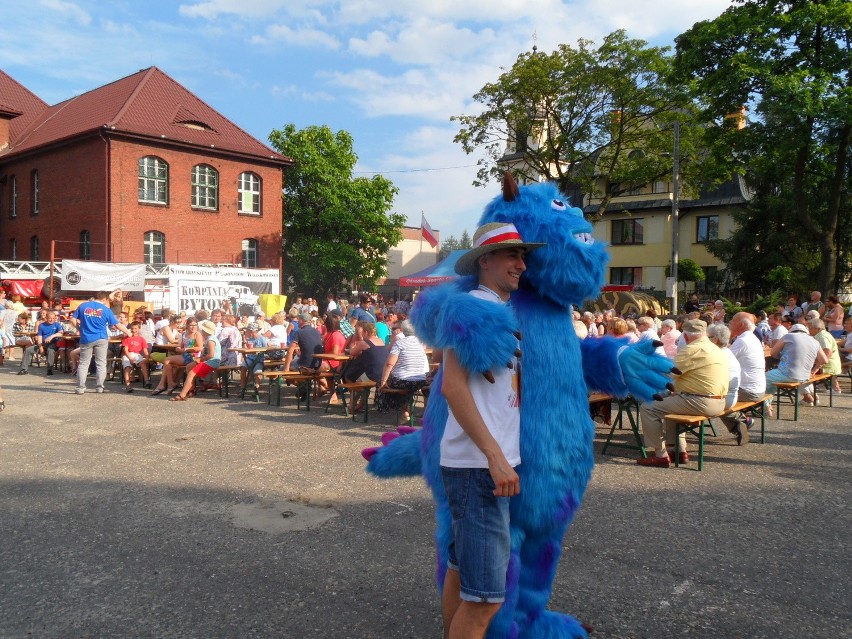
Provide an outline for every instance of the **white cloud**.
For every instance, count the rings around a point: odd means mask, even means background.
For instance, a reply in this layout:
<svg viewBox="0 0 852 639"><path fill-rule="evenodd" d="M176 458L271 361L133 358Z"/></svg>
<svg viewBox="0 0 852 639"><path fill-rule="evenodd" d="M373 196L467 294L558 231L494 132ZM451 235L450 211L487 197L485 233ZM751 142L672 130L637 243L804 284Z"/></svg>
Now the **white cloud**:
<svg viewBox="0 0 852 639"><path fill-rule="evenodd" d="M41 0L41 4L47 10L72 19L80 25L89 25L91 22L91 17L88 12L73 2L65 0Z"/></svg>
<svg viewBox="0 0 852 639"><path fill-rule="evenodd" d="M203 18L209 20L214 20L224 15L235 15L247 18L264 18L273 16L280 10L287 5L287 0L203 0L205 1L179 5L179 12L182 16L193 18Z"/></svg>
<svg viewBox="0 0 852 639"><path fill-rule="evenodd" d="M394 210L407 216L409 226L419 226L421 213L425 215L434 229L439 230L444 240L450 235L459 236L465 228L472 234L484 206L496 194L499 187L492 185L488 188L476 188L471 185L477 170L475 156L466 154L451 141L455 132L451 125L418 127L403 136L388 141L384 148L393 150L383 154L370 164L359 162L357 172L386 171L385 175L400 189L394 204Z"/></svg>
<svg viewBox="0 0 852 639"><path fill-rule="evenodd" d="M257 44L266 44L279 41L291 45L307 47L318 47L336 50L340 47L340 41L328 33L310 28L294 29L287 25L279 24L266 27L265 36L252 36L251 42Z"/></svg>
<svg viewBox="0 0 852 639"><path fill-rule="evenodd" d="M293 84L286 86L273 85L269 91L275 98L300 99L309 102L329 102L333 101L337 98L328 92L320 91L305 91L302 87Z"/></svg>

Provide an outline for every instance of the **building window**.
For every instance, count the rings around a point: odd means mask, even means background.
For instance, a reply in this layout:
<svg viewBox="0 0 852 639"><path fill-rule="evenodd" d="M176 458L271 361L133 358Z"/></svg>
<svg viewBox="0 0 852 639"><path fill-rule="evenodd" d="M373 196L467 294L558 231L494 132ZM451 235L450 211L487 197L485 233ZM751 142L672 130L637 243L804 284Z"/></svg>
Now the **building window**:
<svg viewBox="0 0 852 639"><path fill-rule="evenodd" d="M258 268L258 243L256 239L244 239L242 242L242 266L249 268Z"/></svg>
<svg viewBox="0 0 852 639"><path fill-rule="evenodd" d="M17 188L17 183L16 176L12 175L10 178L10 218L14 218L17 217L17 201L18 197Z"/></svg>
<svg viewBox="0 0 852 639"><path fill-rule="evenodd" d="M164 263L165 249L165 235L158 231L147 231L144 236L144 261L146 264L157 265Z"/></svg>
<svg viewBox="0 0 852 639"><path fill-rule="evenodd" d="M706 278L702 281L696 282L696 290L703 292L710 292L718 290L719 278L719 271L717 266L705 266L701 268L703 269Z"/></svg>
<svg viewBox="0 0 852 639"><path fill-rule="evenodd" d="M90 233L86 230L80 231L79 244L79 256L81 260L91 260L91 244Z"/></svg>
<svg viewBox="0 0 852 639"><path fill-rule="evenodd" d="M15 238L10 239L10 250L11 260L14 261L18 260L17 253L17 243Z"/></svg>
<svg viewBox="0 0 852 639"><path fill-rule="evenodd" d="M39 248L39 240L38 236L32 236L30 242L30 261L40 261Z"/></svg>
<svg viewBox="0 0 852 639"><path fill-rule="evenodd" d="M161 159L153 156L147 156L139 159L138 182L138 201L162 204L168 204L168 164Z"/></svg>
<svg viewBox="0 0 852 639"><path fill-rule="evenodd" d="M652 192L655 194L667 194L672 192L670 182L666 181L654 181L652 187Z"/></svg>
<svg viewBox="0 0 852 639"><path fill-rule="evenodd" d="M37 169L34 169L31 173L31 215L36 216L39 214L39 173Z"/></svg>
<svg viewBox="0 0 852 639"><path fill-rule="evenodd" d="M238 212L245 214L255 214L259 215L261 211L261 184L260 177L256 174L249 172L245 172L239 175L239 190L238 195L239 199L238 206Z"/></svg>
<svg viewBox="0 0 852 639"><path fill-rule="evenodd" d="M219 179L218 172L212 167L208 165L195 165L192 171L192 207L213 210L218 209L218 183Z"/></svg>
<svg viewBox="0 0 852 639"><path fill-rule="evenodd" d="M718 239L719 221L719 216L703 216L697 217L696 226L697 231L696 236L696 243L701 243L712 240Z"/></svg>
<svg viewBox="0 0 852 639"><path fill-rule="evenodd" d="M622 245L643 244L643 219L634 219L616 220L612 221L612 226L611 243L614 245Z"/></svg>
<svg viewBox="0 0 852 639"><path fill-rule="evenodd" d="M641 286L642 282L642 267L610 267L610 284L617 285L628 285Z"/></svg>

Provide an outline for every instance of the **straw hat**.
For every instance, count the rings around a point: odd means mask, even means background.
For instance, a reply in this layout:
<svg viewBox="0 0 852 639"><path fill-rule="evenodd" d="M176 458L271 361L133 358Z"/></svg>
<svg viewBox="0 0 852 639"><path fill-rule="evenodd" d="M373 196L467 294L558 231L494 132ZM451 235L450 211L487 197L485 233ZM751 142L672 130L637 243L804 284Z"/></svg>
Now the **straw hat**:
<svg viewBox="0 0 852 639"><path fill-rule="evenodd" d="M209 335L215 335L216 329L216 324L209 320L204 320L198 323L199 330Z"/></svg>
<svg viewBox="0 0 852 639"><path fill-rule="evenodd" d="M484 255L504 248L522 248L530 251L546 245L542 243L527 243L523 241L516 227L510 223L497 222L486 224L478 228L473 237L473 247L458 260L455 266L456 273L463 275L477 274L477 260Z"/></svg>

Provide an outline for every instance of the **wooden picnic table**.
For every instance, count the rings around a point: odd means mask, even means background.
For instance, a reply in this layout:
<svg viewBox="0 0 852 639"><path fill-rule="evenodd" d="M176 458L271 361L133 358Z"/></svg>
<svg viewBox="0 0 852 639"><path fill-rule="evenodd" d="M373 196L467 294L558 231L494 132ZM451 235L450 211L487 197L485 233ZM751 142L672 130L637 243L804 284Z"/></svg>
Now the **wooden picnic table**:
<svg viewBox="0 0 852 639"><path fill-rule="evenodd" d="M279 348L272 348L266 347L262 348L246 347L242 347L238 348L230 348L229 351L233 352L245 354L251 354L264 353L273 350L282 350Z"/></svg>

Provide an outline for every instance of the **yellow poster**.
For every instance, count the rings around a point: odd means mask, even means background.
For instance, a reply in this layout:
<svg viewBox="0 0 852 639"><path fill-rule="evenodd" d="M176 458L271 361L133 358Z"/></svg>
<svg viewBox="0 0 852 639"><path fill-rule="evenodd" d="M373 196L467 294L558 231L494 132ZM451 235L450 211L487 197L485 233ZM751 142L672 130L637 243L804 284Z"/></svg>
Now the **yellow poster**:
<svg viewBox="0 0 852 639"><path fill-rule="evenodd" d="M269 294L260 294L258 297L258 303L265 315L268 317L276 313L286 309L287 295Z"/></svg>

